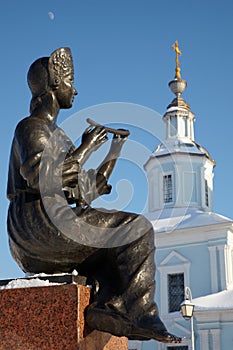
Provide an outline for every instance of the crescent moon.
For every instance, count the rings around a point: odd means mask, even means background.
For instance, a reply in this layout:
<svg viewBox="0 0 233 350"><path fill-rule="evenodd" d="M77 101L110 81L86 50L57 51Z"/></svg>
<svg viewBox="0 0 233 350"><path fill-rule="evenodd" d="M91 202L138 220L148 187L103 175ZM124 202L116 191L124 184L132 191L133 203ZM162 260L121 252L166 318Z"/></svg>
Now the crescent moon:
<svg viewBox="0 0 233 350"><path fill-rule="evenodd" d="M53 12L48 12L48 15L51 20L54 20L55 16Z"/></svg>

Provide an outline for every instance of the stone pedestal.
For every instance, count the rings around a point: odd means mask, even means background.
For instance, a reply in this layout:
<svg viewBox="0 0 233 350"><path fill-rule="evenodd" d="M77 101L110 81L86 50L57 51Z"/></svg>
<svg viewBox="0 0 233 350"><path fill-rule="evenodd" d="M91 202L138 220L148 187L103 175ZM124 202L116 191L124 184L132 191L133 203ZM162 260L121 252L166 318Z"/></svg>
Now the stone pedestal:
<svg viewBox="0 0 233 350"><path fill-rule="evenodd" d="M85 286L74 284L66 284L62 285L55 285L43 287L35 287L0 290L0 350L84 350L128 350L128 342L126 338L119 338L103 332L95 331L91 332L85 329L84 318L84 309L89 303L90 293L90 289Z"/></svg>

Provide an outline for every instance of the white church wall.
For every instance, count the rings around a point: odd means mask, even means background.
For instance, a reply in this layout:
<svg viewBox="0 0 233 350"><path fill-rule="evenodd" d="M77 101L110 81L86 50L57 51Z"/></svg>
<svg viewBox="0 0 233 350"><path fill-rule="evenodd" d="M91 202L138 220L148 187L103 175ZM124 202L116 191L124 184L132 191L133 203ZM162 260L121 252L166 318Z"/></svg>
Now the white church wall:
<svg viewBox="0 0 233 350"><path fill-rule="evenodd" d="M201 208L207 211L212 209L213 195L213 181L212 164L203 156L192 155L188 154L177 153L175 154L168 154L168 156L153 158L147 165L149 188L149 212L167 207L192 207ZM163 193L163 177L170 174L172 177L172 182L173 200L168 203L164 202Z"/></svg>
<svg viewBox="0 0 233 350"><path fill-rule="evenodd" d="M197 350L229 350L233 348L233 334L232 330L233 324L233 309L214 310L206 308L206 310L197 310L194 314L196 327L195 328L195 332L196 340L195 345Z"/></svg>

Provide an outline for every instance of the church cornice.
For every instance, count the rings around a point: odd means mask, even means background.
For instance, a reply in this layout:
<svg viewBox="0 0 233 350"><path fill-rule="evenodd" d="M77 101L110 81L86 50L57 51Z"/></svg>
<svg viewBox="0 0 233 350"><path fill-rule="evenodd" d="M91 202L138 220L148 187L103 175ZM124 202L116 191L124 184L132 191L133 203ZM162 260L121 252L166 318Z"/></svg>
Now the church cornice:
<svg viewBox="0 0 233 350"><path fill-rule="evenodd" d="M216 164L216 162L209 156L208 156L206 152L204 152L200 149L196 151L186 151L188 150L184 151L177 149L178 150L169 151L169 149L168 147L167 153L161 154L156 154L157 151L154 151L147 161L144 165L144 169L148 169L147 168L151 161L152 161L155 159L165 159L172 158L173 156L173 160L174 162L174 156L189 156L201 158L206 158L214 167ZM190 143L188 146L184 146L186 147L190 147ZM166 152L165 149L164 152Z"/></svg>
<svg viewBox="0 0 233 350"><path fill-rule="evenodd" d="M165 121L167 119L172 116L177 116L175 117L179 118L185 117L192 121L196 120L195 119L195 115L190 111L187 111L187 110L181 107L176 107L172 106L168 108L166 112L163 116L163 120Z"/></svg>
<svg viewBox="0 0 233 350"><path fill-rule="evenodd" d="M171 248L174 246L179 247L192 246L196 246L201 245L205 242L208 242L209 247L214 244L222 244L220 245L228 244L229 236L229 230L232 231L233 229L233 221L229 221L227 222L217 223L202 225L196 225L191 227L177 228L172 228L172 227L158 231L155 230L155 238L157 246L157 250Z"/></svg>

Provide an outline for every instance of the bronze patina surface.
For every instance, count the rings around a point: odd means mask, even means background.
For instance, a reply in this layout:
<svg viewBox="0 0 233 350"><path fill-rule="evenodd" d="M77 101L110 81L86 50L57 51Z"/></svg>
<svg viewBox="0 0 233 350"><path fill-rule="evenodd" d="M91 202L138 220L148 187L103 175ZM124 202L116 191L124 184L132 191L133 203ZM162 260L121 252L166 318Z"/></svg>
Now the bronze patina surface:
<svg viewBox="0 0 233 350"><path fill-rule="evenodd" d="M86 311L86 322L91 328L134 339L148 340L153 339L164 342L180 343L181 339L168 333L159 316L154 297L155 290L154 233L150 222L143 216L128 212L96 209L91 206L92 201L99 196L110 193L111 187L108 182L122 147L127 138L127 133L116 132L113 136L108 154L97 169L84 170L83 166L89 156L108 140L108 131L102 126L91 125L84 132L80 146L76 148L62 129L57 126L57 119L60 109L70 108L77 93L73 85L74 75L72 56L69 48L59 48L48 57L39 58L31 66L28 73L28 82L32 95L29 116L20 121L16 128L11 151L7 194L10 201L8 216L8 230L11 253L23 271L33 273L45 273L50 274L77 270L79 274L92 279L98 286ZM97 240L89 246L85 238L91 236ZM63 225L64 231L54 224L54 217ZM45 207L46 199L48 200L50 213ZM47 147L52 138L51 148ZM44 150L52 148L48 154ZM103 246L99 243L105 238Z"/></svg>

